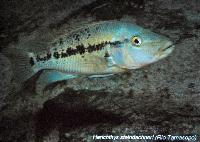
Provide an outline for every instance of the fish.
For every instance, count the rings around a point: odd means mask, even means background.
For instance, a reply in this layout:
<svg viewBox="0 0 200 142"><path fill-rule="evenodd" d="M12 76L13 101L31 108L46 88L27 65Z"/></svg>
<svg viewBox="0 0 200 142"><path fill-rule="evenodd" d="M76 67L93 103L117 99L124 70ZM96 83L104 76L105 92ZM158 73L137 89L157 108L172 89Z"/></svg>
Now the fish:
<svg viewBox="0 0 200 142"><path fill-rule="evenodd" d="M84 24L80 26L72 26L70 30L61 34L55 34L54 32L46 34L45 32L37 36L37 38L29 40L15 47L5 49L3 54L8 57L11 61L13 72L16 79L21 84L42 70L43 72L37 82L40 86L44 86L43 84L53 83L58 81L70 79L82 76L95 77L102 77L125 72L145 66L158 61L168 56L174 50L174 43L168 38L141 27L134 23L114 20L107 21L102 21Z"/></svg>

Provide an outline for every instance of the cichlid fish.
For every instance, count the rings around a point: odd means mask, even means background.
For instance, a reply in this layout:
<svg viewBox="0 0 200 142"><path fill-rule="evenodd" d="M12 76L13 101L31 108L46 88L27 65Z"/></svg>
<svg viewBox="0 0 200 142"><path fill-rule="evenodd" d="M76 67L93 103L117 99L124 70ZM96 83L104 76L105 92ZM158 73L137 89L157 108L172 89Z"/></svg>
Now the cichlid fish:
<svg viewBox="0 0 200 142"><path fill-rule="evenodd" d="M14 73L14 75L19 82L24 82L30 78L39 71L44 70L38 82L40 84L45 84L76 77L81 75L85 75L94 77L98 77L125 72L132 69L136 69L157 61L165 57L171 53L174 47L173 43L166 37L159 35L132 23L119 21L102 21L74 28L67 33L59 35L53 34L30 40L22 44L15 48L10 48L4 51L5 55L11 60Z"/></svg>

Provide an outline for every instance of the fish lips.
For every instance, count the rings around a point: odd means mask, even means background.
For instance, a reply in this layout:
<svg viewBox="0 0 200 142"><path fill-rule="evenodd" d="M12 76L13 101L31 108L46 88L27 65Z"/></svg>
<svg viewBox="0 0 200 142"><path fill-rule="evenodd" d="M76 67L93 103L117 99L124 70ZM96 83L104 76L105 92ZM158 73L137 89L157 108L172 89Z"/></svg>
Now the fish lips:
<svg viewBox="0 0 200 142"><path fill-rule="evenodd" d="M170 54L171 54L174 49L175 45L173 44L169 44L169 45L159 50L157 54L156 55L156 59L158 60L166 57Z"/></svg>

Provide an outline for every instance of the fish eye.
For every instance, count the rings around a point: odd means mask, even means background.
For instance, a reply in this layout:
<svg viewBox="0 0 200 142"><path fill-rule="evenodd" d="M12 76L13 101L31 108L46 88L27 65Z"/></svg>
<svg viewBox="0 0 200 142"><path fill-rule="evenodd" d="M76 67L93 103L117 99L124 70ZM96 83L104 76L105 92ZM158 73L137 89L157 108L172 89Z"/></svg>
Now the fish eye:
<svg viewBox="0 0 200 142"><path fill-rule="evenodd" d="M133 36L131 39L132 44L136 45L137 46L141 45L141 38L140 38L137 36Z"/></svg>

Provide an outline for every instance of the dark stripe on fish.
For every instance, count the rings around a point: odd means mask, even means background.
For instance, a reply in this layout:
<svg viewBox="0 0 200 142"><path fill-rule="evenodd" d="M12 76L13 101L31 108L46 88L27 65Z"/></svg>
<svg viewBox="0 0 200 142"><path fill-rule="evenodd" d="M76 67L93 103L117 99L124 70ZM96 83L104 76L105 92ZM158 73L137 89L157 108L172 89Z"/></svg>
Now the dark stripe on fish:
<svg viewBox="0 0 200 142"><path fill-rule="evenodd" d="M47 53L47 55L43 57L41 57L37 55L36 58L36 62L49 60L52 56L51 53ZM30 58L29 62L31 66L35 65L35 62L33 57L30 57Z"/></svg>
<svg viewBox="0 0 200 142"><path fill-rule="evenodd" d="M60 54L56 51L53 53L53 57L57 59L60 58Z"/></svg>
<svg viewBox="0 0 200 142"><path fill-rule="evenodd" d="M78 51L80 54L84 54L86 51L86 50L83 44L81 45L76 46L77 53Z"/></svg>
<svg viewBox="0 0 200 142"><path fill-rule="evenodd" d="M47 55L42 57L38 56L37 54L36 59L37 62L42 61L46 61L52 58L52 54L55 59L64 58L75 55L79 54L81 55L85 53L86 52L90 53L101 50L107 45L111 45L115 46L122 43L123 42L118 41L112 42L106 42L108 41L95 45L89 45L88 47L84 47L84 45L83 44L75 46L77 47L75 48L70 48L72 47L67 48L67 49L64 53L64 49L60 54L56 49L53 53L54 54L48 53L47 54ZM33 66L35 63L33 59L33 56L32 58L31 56L30 61L31 66ZM107 54L105 54L105 57L110 56Z"/></svg>
<svg viewBox="0 0 200 142"><path fill-rule="evenodd" d="M91 53L95 51L98 51L103 49L104 46L105 48L106 43L104 42L102 43L101 43L97 45L90 45L85 49L90 53Z"/></svg>

